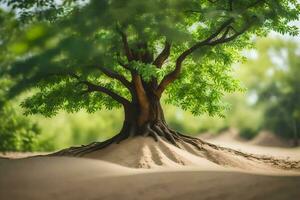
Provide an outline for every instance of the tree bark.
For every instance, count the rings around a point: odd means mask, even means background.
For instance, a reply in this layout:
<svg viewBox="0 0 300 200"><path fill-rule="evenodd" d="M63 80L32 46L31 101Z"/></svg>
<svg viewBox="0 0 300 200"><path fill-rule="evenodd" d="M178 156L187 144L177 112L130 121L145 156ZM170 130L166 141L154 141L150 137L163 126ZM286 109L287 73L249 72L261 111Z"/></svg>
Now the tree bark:
<svg viewBox="0 0 300 200"><path fill-rule="evenodd" d="M148 96L146 100L142 103L144 105L140 105L140 103L136 102L124 107L125 117L125 118L122 130L128 130L128 126L131 126L130 131L130 135L132 136L143 135L147 134L147 128L148 126L152 126L156 124L166 124L166 123L163 110L160 101L157 97L153 96ZM124 127L126 126L127 128Z"/></svg>

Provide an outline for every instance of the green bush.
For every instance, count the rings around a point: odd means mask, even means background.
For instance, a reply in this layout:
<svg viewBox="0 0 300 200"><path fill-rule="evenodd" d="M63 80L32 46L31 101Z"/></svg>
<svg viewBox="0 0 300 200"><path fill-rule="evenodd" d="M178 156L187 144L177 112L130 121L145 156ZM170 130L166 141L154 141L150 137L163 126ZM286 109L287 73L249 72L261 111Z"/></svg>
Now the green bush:
<svg viewBox="0 0 300 200"><path fill-rule="evenodd" d="M10 105L6 105L0 109L0 151L34 151L37 146L37 135L39 135L40 131L36 123L32 123L26 118L21 115L17 114Z"/></svg>
<svg viewBox="0 0 300 200"><path fill-rule="evenodd" d="M252 139L258 134L258 130L254 128L244 127L240 129L240 135L241 137L246 139L248 140Z"/></svg>

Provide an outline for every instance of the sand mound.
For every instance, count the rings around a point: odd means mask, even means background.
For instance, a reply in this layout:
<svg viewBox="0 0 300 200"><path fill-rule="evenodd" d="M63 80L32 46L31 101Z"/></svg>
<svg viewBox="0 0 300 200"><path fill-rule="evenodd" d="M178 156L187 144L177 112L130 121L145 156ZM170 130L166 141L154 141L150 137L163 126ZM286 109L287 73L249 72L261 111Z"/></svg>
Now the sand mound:
<svg viewBox="0 0 300 200"><path fill-rule="evenodd" d="M205 143L204 142L200 150L186 144L180 149L163 140L156 142L151 138L143 137L137 137L122 141L120 144L114 144L104 149L85 155L95 159L44 156L21 159L0 159L0 200L7 200L70 200L93 199L105 199L109 200L120 199L144 199L148 200L161 199L213 199L236 200L240 199L249 200L254 198L258 200L269 199L275 200L296 199L300 196L300 177L298 173L278 169L279 167L284 168L284 164L289 165L293 162L280 162L276 159L251 157L251 155ZM138 168L152 168L150 169L136 169Z"/></svg>
<svg viewBox="0 0 300 200"><path fill-rule="evenodd" d="M201 150L197 149L193 146L188 144L182 144L181 149L163 140L156 142L151 138L143 137L135 137L124 141L119 144L115 144L101 150L86 154L85 157L102 160L118 164L123 166L135 168L157 168L168 167L170 168L186 166L209 169L221 169L225 167L228 168L232 167L244 170L261 171L275 171L282 169L296 168L300 169L300 163L298 162L277 160L269 157L258 157L233 150L216 146L205 142L201 147Z"/></svg>
<svg viewBox="0 0 300 200"><path fill-rule="evenodd" d="M217 135L210 132L205 132L203 133L202 133L196 136L198 138L204 140L210 140L215 138L216 136L217 138Z"/></svg>
<svg viewBox="0 0 300 200"><path fill-rule="evenodd" d="M249 142L253 145L263 146L276 147L286 147L290 146L288 142L276 135L270 132L266 131L262 131L252 140Z"/></svg>
<svg viewBox="0 0 300 200"><path fill-rule="evenodd" d="M213 139L217 141L227 142L244 141L246 140L239 135L239 131L238 130L234 128L231 128L227 130L222 132L214 138Z"/></svg>
<svg viewBox="0 0 300 200"><path fill-rule="evenodd" d="M118 164L124 166L135 168L159 168L161 167L176 168L184 166L195 166L214 169L220 168L218 165L204 158L204 155L200 155L192 146L186 144L184 149L180 149L169 143L163 140L156 142L150 137L136 137L134 138L128 139L118 144L114 144L104 149L87 154L84 157L92 158L106 161Z"/></svg>
<svg viewBox="0 0 300 200"><path fill-rule="evenodd" d="M246 140L240 136L239 131L236 129L234 128L230 128L223 131L218 134L214 134L209 132L205 133L203 133L197 136L197 138L207 141L213 141L218 143L219 144L225 144L235 142L245 142Z"/></svg>

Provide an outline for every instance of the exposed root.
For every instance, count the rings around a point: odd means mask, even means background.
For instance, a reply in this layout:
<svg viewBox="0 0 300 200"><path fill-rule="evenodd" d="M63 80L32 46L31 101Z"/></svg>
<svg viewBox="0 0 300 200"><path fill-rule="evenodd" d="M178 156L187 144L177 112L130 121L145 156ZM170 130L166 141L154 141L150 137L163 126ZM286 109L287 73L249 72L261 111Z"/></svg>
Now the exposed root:
<svg viewBox="0 0 300 200"><path fill-rule="evenodd" d="M152 137L156 142L162 138L166 140L175 146L181 148L181 143L187 143L195 147L199 150L201 150L201 147L204 142L199 139L184 135L172 130L163 123L147 123L142 129L138 135L142 135L146 137ZM88 153L102 149L114 143L118 144L132 135L127 131L122 131L119 134L103 142L94 142L90 144L77 147L72 147L50 154L53 156L82 156Z"/></svg>
<svg viewBox="0 0 300 200"><path fill-rule="evenodd" d="M300 161L292 161L280 159L276 159L271 157L248 154L228 148L221 147L201 140L201 139L188 136L182 134L169 128L163 123L148 123L140 130L137 135L148 137L152 137L156 142L162 139L181 149L185 149L189 148L191 153L195 155L204 157L209 160L217 164L222 165L227 165L221 160L215 156L223 154L232 158L233 159L237 158L237 163L239 158L245 160L263 163L283 169L300 169ZM132 136L129 130L121 131L121 133L103 142L95 142L87 145L83 145L79 147L71 147L67 149L62 150L52 154L49 156L77 156L79 157L84 155L107 147L112 144L117 143L117 144L128 138ZM193 146L195 150L191 150Z"/></svg>
<svg viewBox="0 0 300 200"><path fill-rule="evenodd" d="M159 140L159 137L157 133L151 128L150 123L148 123L145 125L144 132L142 135L146 137L149 136L153 138L156 142Z"/></svg>
<svg viewBox="0 0 300 200"><path fill-rule="evenodd" d="M114 143L119 143L123 140L127 139L129 136L130 135L123 133L121 133L105 141L101 142L94 142L87 145L83 145L78 147L72 147L50 154L52 156L77 156L79 157L91 152L99 150L104 148Z"/></svg>

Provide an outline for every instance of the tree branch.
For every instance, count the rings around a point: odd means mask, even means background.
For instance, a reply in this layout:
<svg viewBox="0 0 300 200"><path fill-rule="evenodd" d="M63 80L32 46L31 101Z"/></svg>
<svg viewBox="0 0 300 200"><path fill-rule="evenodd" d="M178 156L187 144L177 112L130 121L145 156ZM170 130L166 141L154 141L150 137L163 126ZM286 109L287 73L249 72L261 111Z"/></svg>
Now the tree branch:
<svg viewBox="0 0 300 200"><path fill-rule="evenodd" d="M134 84L137 98L140 105L140 106L144 106L147 105L148 99L146 92L143 85L141 77L136 72L132 72L132 80Z"/></svg>
<svg viewBox="0 0 300 200"><path fill-rule="evenodd" d="M254 20L247 23L245 27L243 27L240 31L236 31L230 24L232 23L234 19L230 17L230 19L224 22L221 26L216 32L206 39L202 41L197 43L193 46L185 51L177 58L176 63L175 69L164 77L158 87L156 91L157 96L161 96L161 95L167 86L175 80L176 80L179 75L181 71L183 61L192 53L199 48L205 46L213 46L231 41L247 31L251 26L253 24ZM223 34L222 34L221 38L214 40L213 39L219 35L225 28L225 30ZM230 30L231 29L236 33L232 35L233 36L227 37ZM255 15L253 19L256 19Z"/></svg>
<svg viewBox="0 0 300 200"><path fill-rule="evenodd" d="M109 96L115 100L116 101L120 103L124 106L126 106L130 104L130 102L125 98L121 96L116 93L105 87L94 84L86 80L81 80L81 78L77 75L74 73L69 73L70 76L78 80L78 84L83 84L87 86L87 90L83 92L86 93L96 92L95 91L101 92Z"/></svg>
<svg viewBox="0 0 300 200"><path fill-rule="evenodd" d="M129 66L129 65L124 63L120 60L117 61L120 66L127 70L131 72L133 71Z"/></svg>
<svg viewBox="0 0 300 200"><path fill-rule="evenodd" d="M213 46L219 44L220 44L232 41L233 40L244 33L251 28L251 27L254 22L256 18L257 17L252 17L254 18L253 21L248 22L240 31L235 30L232 26L229 26L224 33L221 38L216 40L212 41L208 44L206 45ZM227 37L230 29L231 29L236 33L232 35L233 36Z"/></svg>
<svg viewBox="0 0 300 200"><path fill-rule="evenodd" d="M130 71L131 72L132 80L133 83L135 88L135 92L137 92L133 95L133 99L135 99L135 94L137 98L140 105L143 106L147 101L147 97L146 92L143 86L141 78L135 71L135 70L130 69L129 65L127 65L123 63L119 60L118 63L124 68ZM117 28L117 30L119 33L121 35L124 49L128 62L134 60L133 54L132 53L129 47L128 39L126 34L120 29L122 28Z"/></svg>
<svg viewBox="0 0 300 200"><path fill-rule="evenodd" d="M167 86L175 80L179 75L181 71L183 61L192 53L199 48L207 45L212 46L223 43L233 40L246 31L250 28L253 22L254 21L251 22L247 25L240 31L236 31L230 24L234 22L234 18L232 17L227 20L210 36L206 39L197 43L185 51L177 58L176 62L175 69L164 77L158 87L156 91L157 95L160 96ZM252 3L251 3L243 9L240 13L241 14L253 7L265 2L265 0L257 0ZM213 41L212 40L216 38L225 28L227 28L224 32L220 39L217 39ZM230 30L230 28L236 33L228 38L227 36ZM229 0L230 6L231 11L233 6L233 1ZM210 0L211 3L214 3L218 0Z"/></svg>
<svg viewBox="0 0 300 200"><path fill-rule="evenodd" d="M120 29L122 28L117 28L117 31L121 36L123 44L123 49L124 47L125 54L129 62L133 60L133 56L131 50L130 51L127 35Z"/></svg>
<svg viewBox="0 0 300 200"><path fill-rule="evenodd" d="M130 82L123 76L114 71L104 67L99 66L98 68L107 76L111 78L115 79L119 81L127 88L131 91L132 90L132 86Z"/></svg>
<svg viewBox="0 0 300 200"><path fill-rule="evenodd" d="M176 61L175 69L164 77L158 87L156 92L158 96L161 96L162 93L169 84L175 80L179 75L181 71L182 66L182 62L192 53L199 48L208 44L209 44L210 41L216 37L228 26L234 21L234 18L230 18L224 22L216 31L207 38L204 40L197 43L191 47L180 54Z"/></svg>
<svg viewBox="0 0 300 200"><path fill-rule="evenodd" d="M225 39L227 36L232 26L227 26L225 30L220 39ZM233 30L234 30L234 29L233 28Z"/></svg>
<svg viewBox="0 0 300 200"><path fill-rule="evenodd" d="M170 54L171 47L171 43L170 43L167 41L166 40L164 48L154 61L153 64L154 65L158 67L156 68L161 68L164 62L166 61Z"/></svg>
<svg viewBox="0 0 300 200"><path fill-rule="evenodd" d="M84 83L88 88L87 92L92 92L96 91L101 92L109 96L118 102L125 106L130 104L130 102L128 100L114 92L107 88L102 86L96 85L87 81L84 81L80 83Z"/></svg>

